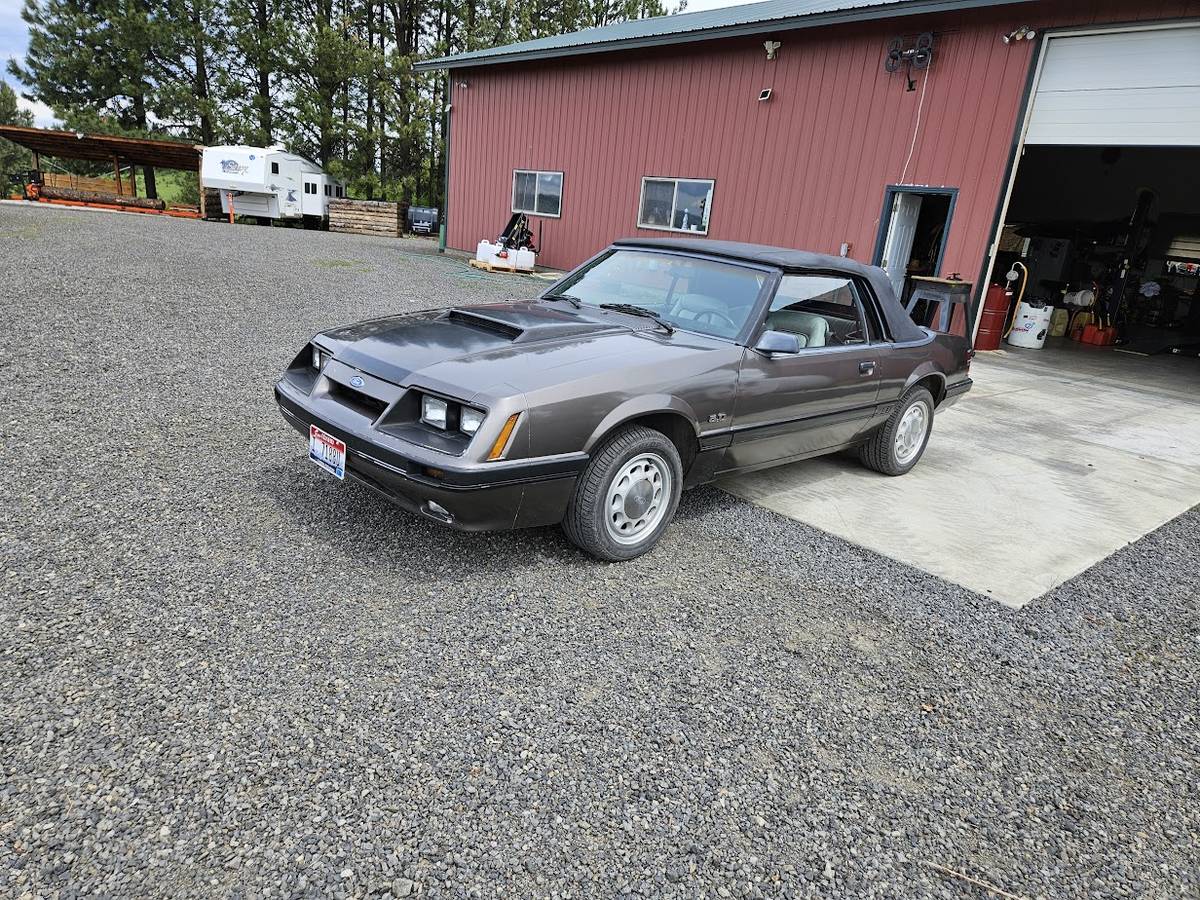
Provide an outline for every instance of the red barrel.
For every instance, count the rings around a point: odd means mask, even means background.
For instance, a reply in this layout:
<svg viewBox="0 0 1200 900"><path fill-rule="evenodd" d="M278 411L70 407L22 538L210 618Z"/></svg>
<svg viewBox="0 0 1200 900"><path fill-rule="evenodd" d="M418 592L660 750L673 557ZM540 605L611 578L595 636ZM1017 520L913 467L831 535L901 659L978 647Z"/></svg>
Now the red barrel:
<svg viewBox="0 0 1200 900"><path fill-rule="evenodd" d="M1011 302L1011 298L1005 286L992 284L987 290L974 345L976 350L984 351L995 350L1000 348Z"/></svg>

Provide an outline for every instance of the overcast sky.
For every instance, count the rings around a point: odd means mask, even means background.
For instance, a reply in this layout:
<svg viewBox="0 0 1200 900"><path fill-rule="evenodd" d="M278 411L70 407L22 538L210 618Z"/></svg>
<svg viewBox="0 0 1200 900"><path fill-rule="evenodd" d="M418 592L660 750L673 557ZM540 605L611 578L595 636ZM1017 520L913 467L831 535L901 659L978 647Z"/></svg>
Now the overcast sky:
<svg viewBox="0 0 1200 900"><path fill-rule="evenodd" d="M36 123L40 126L49 126L53 121L51 110L42 104L32 102L20 97L21 86L7 72L7 64L10 59L21 59L27 46L27 29L19 14L24 0L0 0L0 80L6 80L18 93L18 104L34 112Z"/></svg>
<svg viewBox="0 0 1200 900"><path fill-rule="evenodd" d="M7 61L14 58L21 59L27 46L27 32L25 24L19 15L24 0L0 0L0 78L8 82L20 94L21 87L7 72ZM53 118L50 110L42 104L33 102L20 98L19 102L24 108L31 109L39 126L48 126L53 122ZM689 11L696 11L735 5L745 2L755 2L755 0L689 0Z"/></svg>

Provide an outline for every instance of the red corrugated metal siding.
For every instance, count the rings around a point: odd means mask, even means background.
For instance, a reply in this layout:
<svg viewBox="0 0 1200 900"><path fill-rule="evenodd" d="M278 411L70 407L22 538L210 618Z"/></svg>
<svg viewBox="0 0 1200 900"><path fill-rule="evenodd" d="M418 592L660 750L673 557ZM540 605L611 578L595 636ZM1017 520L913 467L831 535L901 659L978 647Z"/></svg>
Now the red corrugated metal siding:
<svg viewBox="0 0 1200 900"><path fill-rule="evenodd" d="M959 189L942 270L976 278L984 256L1030 66L1031 43L1004 45L999 36L1022 23L1037 28L1200 16L1200 2L1085 2L1078 0L775 34L784 43L776 61L767 61L760 37L600 55L559 62L508 65L454 72L448 241L451 247L472 250L481 238L494 238L509 216L513 168L563 171L562 218L530 217L535 232L544 228L543 264L567 269L621 236L671 234L636 228L642 176L715 178L709 236L837 252L842 241L851 243L853 259L872 261L886 185L902 182ZM935 62L909 93L902 75L882 71L887 40L927 30L936 32ZM764 86L775 92L766 104L756 99ZM903 172L915 131L917 137L906 176ZM915 123L923 89L925 94L919 131Z"/></svg>

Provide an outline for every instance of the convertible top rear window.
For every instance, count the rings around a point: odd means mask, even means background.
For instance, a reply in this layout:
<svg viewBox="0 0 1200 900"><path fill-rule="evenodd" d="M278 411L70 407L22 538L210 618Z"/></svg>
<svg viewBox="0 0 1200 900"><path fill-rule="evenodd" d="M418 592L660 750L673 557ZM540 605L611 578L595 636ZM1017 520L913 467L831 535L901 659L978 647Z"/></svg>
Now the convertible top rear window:
<svg viewBox="0 0 1200 900"><path fill-rule="evenodd" d="M689 331L731 339L743 329L768 276L766 272L747 266L681 255L638 250L615 250L555 287L555 292L568 295L587 305L628 304L647 309L671 325Z"/></svg>

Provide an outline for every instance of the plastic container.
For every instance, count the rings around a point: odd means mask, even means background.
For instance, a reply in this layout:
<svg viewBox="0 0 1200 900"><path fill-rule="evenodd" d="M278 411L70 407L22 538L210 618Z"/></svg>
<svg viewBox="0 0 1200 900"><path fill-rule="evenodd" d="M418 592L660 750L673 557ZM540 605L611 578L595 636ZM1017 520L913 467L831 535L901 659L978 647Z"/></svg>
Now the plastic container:
<svg viewBox="0 0 1200 900"><path fill-rule="evenodd" d="M478 245L475 259L479 261L488 263L496 267L512 269L523 271L534 271L536 264L536 255L528 249L507 250L499 243L492 243L486 240L481 240Z"/></svg>
<svg viewBox="0 0 1200 900"><path fill-rule="evenodd" d="M1044 305L1034 306L1023 301L1018 306L1014 325L1008 337L1008 343L1013 346L1029 349L1041 349L1049 333L1053 307Z"/></svg>
<svg viewBox="0 0 1200 900"><path fill-rule="evenodd" d="M509 252L509 261L517 270L524 271L533 271L536 264L536 255L530 250L522 248Z"/></svg>
<svg viewBox="0 0 1200 900"><path fill-rule="evenodd" d="M483 262L495 263L497 254L501 248L499 244L493 244L485 239L480 241L477 247L476 260Z"/></svg>
<svg viewBox="0 0 1200 900"><path fill-rule="evenodd" d="M1070 312L1065 308L1060 307L1054 309L1052 314L1049 335L1051 337L1063 337L1066 333L1068 327L1070 316Z"/></svg>

